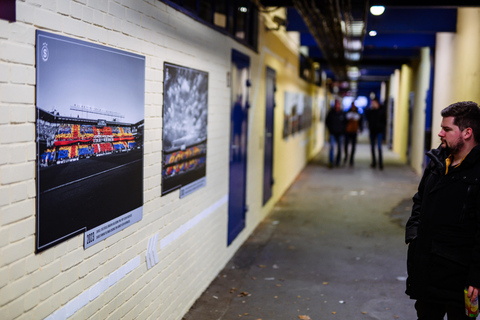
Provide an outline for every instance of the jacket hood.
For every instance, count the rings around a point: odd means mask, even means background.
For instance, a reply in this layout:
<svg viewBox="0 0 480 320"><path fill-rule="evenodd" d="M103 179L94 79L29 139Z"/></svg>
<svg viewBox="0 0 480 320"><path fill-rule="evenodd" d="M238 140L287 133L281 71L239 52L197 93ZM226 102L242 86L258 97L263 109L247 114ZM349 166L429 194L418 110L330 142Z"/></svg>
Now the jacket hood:
<svg viewBox="0 0 480 320"><path fill-rule="evenodd" d="M445 160L447 156L445 151L440 145L435 149L429 150L426 154L430 159L431 160L428 165L427 168L441 170L445 173Z"/></svg>
<svg viewBox="0 0 480 320"><path fill-rule="evenodd" d="M466 157L464 161L465 164L466 162L469 166L472 165L477 162L480 161L480 144L477 144L470 152Z"/></svg>

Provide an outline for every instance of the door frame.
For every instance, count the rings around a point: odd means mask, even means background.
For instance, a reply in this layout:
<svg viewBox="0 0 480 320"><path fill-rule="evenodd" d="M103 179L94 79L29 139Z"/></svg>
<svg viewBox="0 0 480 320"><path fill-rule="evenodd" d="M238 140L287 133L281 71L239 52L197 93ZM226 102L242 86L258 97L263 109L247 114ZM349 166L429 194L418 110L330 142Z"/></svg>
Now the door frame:
<svg viewBox="0 0 480 320"><path fill-rule="evenodd" d="M232 131L231 129L230 144L230 154L229 177L229 198L228 221L227 243L229 246L246 226L246 215L247 207L246 203L247 181L248 127L249 91L250 83L249 77L250 65L250 57L232 48L232 57L231 66L232 70L231 77L231 97L230 101L231 119L231 125L233 129L232 109L234 104L235 86L236 85L246 86L243 88L246 94L245 101L245 113L243 119L244 123L241 134L245 140L244 149L246 150L240 150L243 174L242 180L244 185L240 186L242 194L241 207L239 208L232 208L232 194L238 194L238 189L232 190L232 185L230 179L232 179L232 170L234 161L232 161L232 153L235 149L232 137ZM244 68L248 68L248 74L246 78L245 84L240 84L236 83L237 80L234 75L233 68L243 69ZM233 210L240 210L239 218L237 217L238 211Z"/></svg>
<svg viewBox="0 0 480 320"><path fill-rule="evenodd" d="M275 110L276 102L275 104L276 82L276 71L268 66L266 67L265 84L266 99L265 106L265 125L264 148L264 163L263 186L263 205L265 205L271 198L273 194L273 190L274 180L273 176L274 154L274 138ZM273 92L270 92L269 81L270 79L273 83ZM271 147L267 147L270 142ZM270 151L270 155L267 155L268 151ZM269 133L268 129L271 129ZM271 106L268 104L271 103Z"/></svg>

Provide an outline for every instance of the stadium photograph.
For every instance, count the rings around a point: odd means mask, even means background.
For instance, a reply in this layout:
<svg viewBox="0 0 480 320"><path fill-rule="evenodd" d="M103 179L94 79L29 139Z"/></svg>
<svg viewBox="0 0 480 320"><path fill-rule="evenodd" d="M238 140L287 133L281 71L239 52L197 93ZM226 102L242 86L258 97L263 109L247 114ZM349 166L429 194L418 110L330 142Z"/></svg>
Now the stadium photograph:
<svg viewBox="0 0 480 320"><path fill-rule="evenodd" d="M99 226L134 210L141 219L143 203L143 165L145 60L143 56L37 30L37 86L36 97L37 175L37 217L36 252L42 251L71 237Z"/></svg>
<svg viewBox="0 0 480 320"><path fill-rule="evenodd" d="M208 106L208 73L193 69L164 62L164 92L163 125L162 195L187 186L205 177L206 172Z"/></svg>

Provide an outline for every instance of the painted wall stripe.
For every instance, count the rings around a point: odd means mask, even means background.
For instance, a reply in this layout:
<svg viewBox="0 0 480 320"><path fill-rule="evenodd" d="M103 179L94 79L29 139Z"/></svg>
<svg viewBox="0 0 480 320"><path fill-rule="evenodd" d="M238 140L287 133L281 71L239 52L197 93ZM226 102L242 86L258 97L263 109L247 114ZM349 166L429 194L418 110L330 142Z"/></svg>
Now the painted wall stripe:
<svg viewBox="0 0 480 320"><path fill-rule="evenodd" d="M43 320L64 320L70 317L81 308L98 297L110 287L114 285L141 264L141 256L137 256L109 275L73 299L61 308ZM169 235L160 241L160 249L163 249L186 232L192 228L228 201L228 194L227 194L189 221L181 226Z"/></svg>
<svg viewBox="0 0 480 320"><path fill-rule="evenodd" d="M139 266L142 258L138 256L131 260L102 280L83 292L69 302L64 306L46 318L44 320L63 320L70 317L81 308L91 301L98 297L102 293L115 284L129 273Z"/></svg>
<svg viewBox="0 0 480 320"><path fill-rule="evenodd" d="M202 220L212 213L228 201L228 193L212 205L203 211L171 233L160 241L160 250L166 247L172 242L177 239L186 232L192 228Z"/></svg>

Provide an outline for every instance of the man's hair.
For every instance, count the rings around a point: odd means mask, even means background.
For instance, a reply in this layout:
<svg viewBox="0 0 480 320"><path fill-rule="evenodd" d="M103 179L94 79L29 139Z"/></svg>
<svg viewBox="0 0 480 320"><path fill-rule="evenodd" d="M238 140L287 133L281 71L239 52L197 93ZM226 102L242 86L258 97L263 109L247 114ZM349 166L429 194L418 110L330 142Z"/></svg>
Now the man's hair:
<svg viewBox="0 0 480 320"><path fill-rule="evenodd" d="M470 101L462 101L450 105L441 111L441 116L445 118L446 117L454 117L454 125L458 126L461 131L467 128L471 128L472 130L475 142L480 142L480 108L478 104L474 102Z"/></svg>

